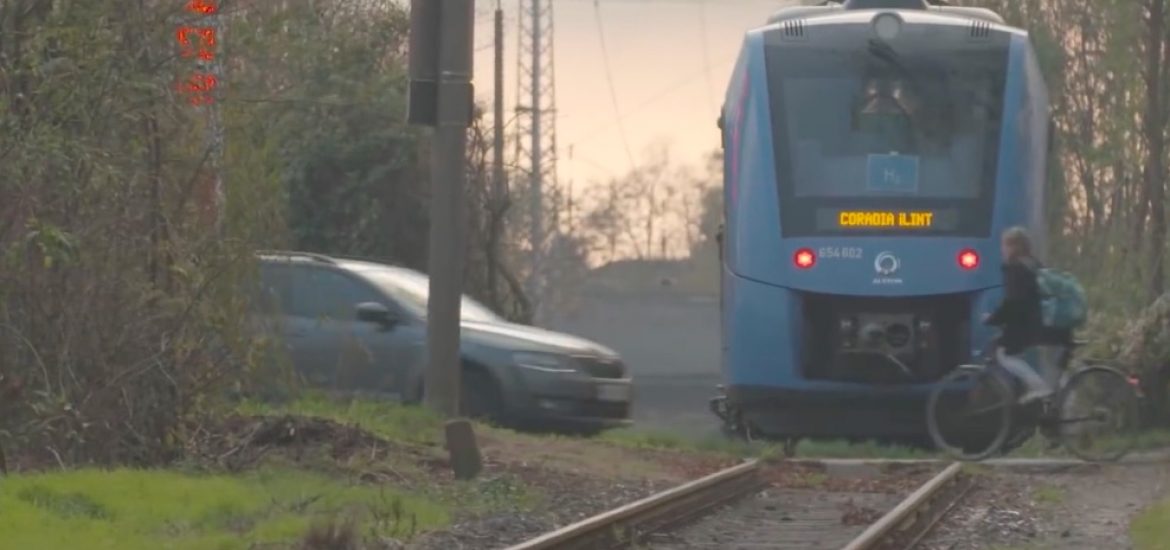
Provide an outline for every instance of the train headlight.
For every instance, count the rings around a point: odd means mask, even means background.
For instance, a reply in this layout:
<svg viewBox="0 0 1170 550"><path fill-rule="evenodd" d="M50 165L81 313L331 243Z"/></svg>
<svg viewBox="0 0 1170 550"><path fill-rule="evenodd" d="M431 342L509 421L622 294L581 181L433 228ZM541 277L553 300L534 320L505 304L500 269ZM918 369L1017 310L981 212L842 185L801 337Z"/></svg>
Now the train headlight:
<svg viewBox="0 0 1170 550"><path fill-rule="evenodd" d="M874 18L872 23L875 34L883 41L890 41L896 38L900 33L902 22L899 17L891 13L881 13Z"/></svg>

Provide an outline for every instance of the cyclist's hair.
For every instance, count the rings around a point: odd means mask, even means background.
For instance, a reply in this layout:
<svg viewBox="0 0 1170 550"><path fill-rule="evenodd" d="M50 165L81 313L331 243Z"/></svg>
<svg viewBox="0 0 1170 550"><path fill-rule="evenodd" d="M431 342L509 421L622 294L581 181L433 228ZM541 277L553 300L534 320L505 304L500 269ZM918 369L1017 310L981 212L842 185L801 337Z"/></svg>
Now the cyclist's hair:
<svg viewBox="0 0 1170 550"><path fill-rule="evenodd" d="M1032 244L1031 239L1026 229L1020 226L1016 226L1008 229L1003 233L1002 238L1003 242L1012 250L1014 257L1032 257Z"/></svg>

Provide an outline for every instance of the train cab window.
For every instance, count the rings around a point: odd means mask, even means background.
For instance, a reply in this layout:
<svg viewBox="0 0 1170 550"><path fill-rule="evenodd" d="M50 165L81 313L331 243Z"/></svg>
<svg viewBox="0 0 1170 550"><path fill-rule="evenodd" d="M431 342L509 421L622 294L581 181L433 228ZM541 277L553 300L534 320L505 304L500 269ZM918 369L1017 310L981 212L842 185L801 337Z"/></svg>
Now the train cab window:
<svg viewBox="0 0 1170 550"><path fill-rule="evenodd" d="M825 45L766 42L765 52L784 233L789 236L834 234L845 232L872 234L899 232L898 226L845 226L843 213L915 211L929 213L930 225L912 228L922 233L978 236L990 230L1008 48L1007 38L973 46L967 41L914 40L911 36L897 45L879 44L865 37L845 38L835 35Z"/></svg>

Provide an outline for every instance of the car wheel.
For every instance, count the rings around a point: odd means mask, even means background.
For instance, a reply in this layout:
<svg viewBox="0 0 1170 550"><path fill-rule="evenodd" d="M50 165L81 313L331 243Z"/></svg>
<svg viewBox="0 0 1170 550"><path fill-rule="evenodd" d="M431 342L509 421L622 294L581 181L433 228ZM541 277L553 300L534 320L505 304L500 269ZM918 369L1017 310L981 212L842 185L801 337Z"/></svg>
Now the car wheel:
<svg viewBox="0 0 1170 550"><path fill-rule="evenodd" d="M481 370L473 368L463 370L461 389L461 412L465 417L497 423L503 422L505 418L505 409L501 392L498 384L492 376Z"/></svg>

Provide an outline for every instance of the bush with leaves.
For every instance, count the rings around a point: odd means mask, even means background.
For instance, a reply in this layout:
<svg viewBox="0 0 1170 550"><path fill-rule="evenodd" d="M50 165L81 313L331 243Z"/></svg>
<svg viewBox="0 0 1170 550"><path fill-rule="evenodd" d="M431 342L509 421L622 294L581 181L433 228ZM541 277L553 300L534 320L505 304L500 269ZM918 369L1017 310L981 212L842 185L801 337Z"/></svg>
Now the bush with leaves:
<svg viewBox="0 0 1170 550"><path fill-rule="evenodd" d="M91 463L156 463L177 456L193 420L214 408L229 391L270 392L291 381L267 343L247 324L248 290L256 274L252 253L259 248L297 248L370 257L425 269L428 153L423 134L405 125L407 15L402 4L388 0L357 1L221 2L220 53L225 69L215 107L192 107L174 85L196 68L192 60L178 56L174 26L184 20L183 2L120 0L65 2L15 1L0 4L0 442L16 466ZM506 311L520 296L502 281L497 293L484 289L485 273L507 269L504 260L485 267L479 239L469 239L469 282L474 295L493 295L495 308ZM469 189L472 234L481 235L489 218L471 216L486 208L483 131L473 129ZM222 159L207 145L212 109L218 109L223 130ZM223 180L226 199L222 210L211 191L217 178ZM508 258L507 241L498 256Z"/></svg>

